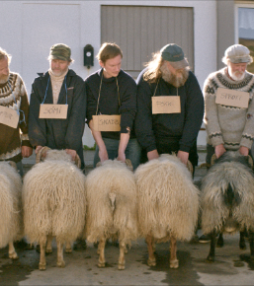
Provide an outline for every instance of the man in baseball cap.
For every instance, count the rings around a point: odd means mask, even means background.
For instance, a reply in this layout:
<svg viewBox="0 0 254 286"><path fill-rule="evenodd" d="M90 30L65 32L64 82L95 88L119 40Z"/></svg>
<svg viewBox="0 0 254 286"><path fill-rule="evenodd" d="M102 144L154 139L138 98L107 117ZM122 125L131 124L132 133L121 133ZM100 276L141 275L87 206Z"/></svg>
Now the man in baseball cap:
<svg viewBox="0 0 254 286"><path fill-rule="evenodd" d="M183 52L182 48L175 43L171 43L166 45L158 52L153 55L153 59L147 64L147 68L141 72L137 80L138 87L137 100L138 104L136 122L136 134L139 142L146 154L149 161L160 156L158 154L175 152L185 165L189 159L194 166L197 165L198 158L197 153L196 139L202 122L204 105L202 93L198 82L195 76L190 70L188 61Z"/></svg>
<svg viewBox="0 0 254 286"><path fill-rule="evenodd" d="M35 79L33 84L30 102L29 125L29 135L31 139L31 143L35 148L36 155L42 147L46 146L55 149L65 149L67 153L71 155L73 159L78 155L81 161L81 169L84 169L83 147L82 138L84 130L86 113L86 98L85 87L83 79L76 74L73 70L69 69L70 64L74 61L71 58L71 49L66 44L58 43L51 47L48 59L49 61L49 70L43 74L39 74L39 77ZM67 110L63 118L45 118L41 115L40 110L44 104L67 105Z"/></svg>

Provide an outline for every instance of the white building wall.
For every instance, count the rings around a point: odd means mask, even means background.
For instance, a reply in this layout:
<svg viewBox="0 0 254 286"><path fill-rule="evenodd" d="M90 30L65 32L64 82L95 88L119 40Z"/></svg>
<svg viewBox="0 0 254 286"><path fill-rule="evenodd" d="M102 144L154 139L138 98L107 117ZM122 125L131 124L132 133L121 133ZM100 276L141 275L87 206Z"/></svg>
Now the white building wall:
<svg viewBox="0 0 254 286"><path fill-rule="evenodd" d="M1 13L0 22L1 29L0 38L0 46L13 56L12 62L10 67L12 71L19 72L23 78L29 94L31 90L31 85L35 77L37 72L45 72L48 68L47 58L50 46L58 42L63 42L69 45L72 49L72 56L75 61L72 67L82 78L85 78L91 73L98 69L99 65L95 59L95 66L88 70L83 65L83 49L86 44L92 44L96 56L101 44L100 25L100 5L122 5L189 7L194 7L194 43L195 73L202 88L205 79L209 73L216 70L217 56L217 46L216 1L115 1L102 1L96 0L94 1L0 1L0 9ZM92 146L94 143L89 128L86 128L83 140L85 145ZM200 132L198 139L198 145L205 145L205 132Z"/></svg>

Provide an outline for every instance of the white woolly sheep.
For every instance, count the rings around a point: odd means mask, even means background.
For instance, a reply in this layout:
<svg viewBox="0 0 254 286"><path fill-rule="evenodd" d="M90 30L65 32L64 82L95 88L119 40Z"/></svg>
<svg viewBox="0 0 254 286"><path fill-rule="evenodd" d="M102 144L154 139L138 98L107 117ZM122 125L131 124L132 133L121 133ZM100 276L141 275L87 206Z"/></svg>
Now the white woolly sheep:
<svg viewBox="0 0 254 286"><path fill-rule="evenodd" d="M215 253L215 243L217 233L233 233L239 230L241 231L240 248L245 248L244 238L243 234L245 230L249 232L249 239L251 251L251 259L254 259L254 177L252 169L249 163L249 158L241 155L238 152L228 151L221 156L210 169L207 174L202 180L201 193L202 219L202 227L203 233L211 236L211 242L209 254L207 258L210 261L214 261Z"/></svg>
<svg viewBox="0 0 254 286"><path fill-rule="evenodd" d="M18 257L14 247L13 242L22 238L23 230L22 211L21 198L22 182L21 178L16 169L15 163L11 162L0 162L0 248L4 247L9 243L9 258L13 259L17 259Z"/></svg>
<svg viewBox="0 0 254 286"><path fill-rule="evenodd" d="M191 174L184 164L175 156L163 154L157 159L152 160L138 167L135 173L138 192L138 208L139 226L141 233L146 239L149 254L148 263L149 266L156 266L156 259L154 255L155 247L155 242L165 242L170 240L170 268L178 268L179 264L176 254L176 240L191 240L197 223L199 204L198 189L193 185Z"/></svg>
<svg viewBox="0 0 254 286"><path fill-rule="evenodd" d="M85 224L87 241L91 242L95 242L99 241L98 252L99 256L98 267L105 267L105 260L104 251L106 240L110 238L117 239L119 240L120 253L118 263L118 269L125 269L125 261L124 254L126 250L126 244L130 245L131 241L136 239L138 237L137 214L137 194L135 181L133 172L122 162L115 160L107 160L89 173L86 180L87 204L86 226Z"/></svg>
<svg viewBox="0 0 254 286"><path fill-rule="evenodd" d="M71 156L64 151L54 150L48 150L45 161L37 164L25 175L24 179L22 199L23 199L24 217L24 231L31 243L36 242L40 243L40 256L39 269L42 270L46 269L45 248L47 253L52 252L51 243L52 237L56 237L57 245L57 266L64 267L65 263L63 257L63 244L67 242L66 252L71 252L71 248L70 243L80 236L81 236L84 229L86 208L85 187L85 177L82 172L71 160ZM48 238L47 247L45 246ZM39 156L44 153L45 149Z"/></svg>

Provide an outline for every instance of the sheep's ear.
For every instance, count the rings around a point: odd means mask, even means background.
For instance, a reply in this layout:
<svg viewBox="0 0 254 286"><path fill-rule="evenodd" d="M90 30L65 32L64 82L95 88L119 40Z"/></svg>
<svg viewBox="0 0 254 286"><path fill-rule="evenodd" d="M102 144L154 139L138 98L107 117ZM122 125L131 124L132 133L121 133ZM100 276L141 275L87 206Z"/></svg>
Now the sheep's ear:
<svg viewBox="0 0 254 286"><path fill-rule="evenodd" d="M81 161L79 156L77 155L79 154L76 154L75 159L75 164L79 169L81 166Z"/></svg>
<svg viewBox="0 0 254 286"><path fill-rule="evenodd" d="M189 170L192 175L193 175L193 167L192 163L188 160L187 165L187 169Z"/></svg>
<svg viewBox="0 0 254 286"><path fill-rule="evenodd" d="M250 165L253 170L253 160L251 156L250 155L246 156L248 157L248 162Z"/></svg>
<svg viewBox="0 0 254 286"><path fill-rule="evenodd" d="M98 167L102 166L102 164L100 160L96 165L96 167Z"/></svg>
<svg viewBox="0 0 254 286"><path fill-rule="evenodd" d="M133 171L133 167L132 163L130 159L127 159L126 158L125 163L130 170Z"/></svg>
<svg viewBox="0 0 254 286"><path fill-rule="evenodd" d="M48 150L51 150L49 147L45 146L43 147L39 150L39 151L36 156L36 163L39 163L40 162L42 157L46 157L46 154Z"/></svg>
<svg viewBox="0 0 254 286"><path fill-rule="evenodd" d="M216 154L213 154L211 158L211 166L213 166L215 162L216 158L217 160Z"/></svg>
<svg viewBox="0 0 254 286"><path fill-rule="evenodd" d="M16 170L17 170L17 166L15 162L12 161L8 161L8 164Z"/></svg>

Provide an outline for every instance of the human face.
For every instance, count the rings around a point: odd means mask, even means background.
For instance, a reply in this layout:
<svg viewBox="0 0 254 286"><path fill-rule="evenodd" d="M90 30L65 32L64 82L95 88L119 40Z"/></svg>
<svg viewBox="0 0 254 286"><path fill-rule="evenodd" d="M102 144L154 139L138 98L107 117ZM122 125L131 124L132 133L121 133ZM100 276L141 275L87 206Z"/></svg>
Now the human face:
<svg viewBox="0 0 254 286"><path fill-rule="evenodd" d="M188 78L189 74L189 67L187 67L179 69L175 69L168 61L164 61L161 66L160 69L160 70L162 73L162 78L167 82L176 87L180 87L183 86Z"/></svg>
<svg viewBox="0 0 254 286"><path fill-rule="evenodd" d="M180 78L182 77L182 73L184 69L184 68L179 69L175 69L168 61L166 61L167 65L168 68L172 75L173 74L176 78Z"/></svg>
<svg viewBox="0 0 254 286"><path fill-rule="evenodd" d="M244 77L247 66L247 63L231 63L229 60L228 65L228 73L231 79L235 80L233 81L238 81L243 79Z"/></svg>
<svg viewBox="0 0 254 286"><path fill-rule="evenodd" d="M67 71L70 64L70 63L71 62L58 59L52 59L50 62L50 67L52 71L55 76L60 76L62 75Z"/></svg>
<svg viewBox="0 0 254 286"><path fill-rule="evenodd" d="M119 55L115 57L107 60L106 61L104 64L101 60L99 63L103 69L103 76L106 78L117 77L120 71L121 67L121 63L122 59L121 55Z"/></svg>
<svg viewBox="0 0 254 286"><path fill-rule="evenodd" d="M9 58L5 57L4 58L0 60L0 83L4 83L7 82L7 81L9 77L9 68L8 59Z"/></svg>

